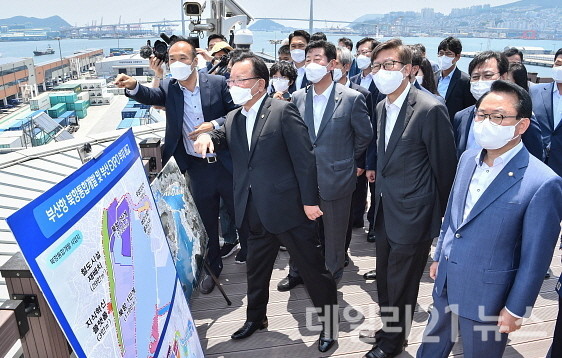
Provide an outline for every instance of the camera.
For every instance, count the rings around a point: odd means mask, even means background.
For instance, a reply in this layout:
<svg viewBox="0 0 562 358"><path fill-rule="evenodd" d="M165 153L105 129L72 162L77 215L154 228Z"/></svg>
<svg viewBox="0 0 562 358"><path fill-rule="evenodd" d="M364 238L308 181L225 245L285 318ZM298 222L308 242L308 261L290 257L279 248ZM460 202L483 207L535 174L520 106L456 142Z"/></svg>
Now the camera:
<svg viewBox="0 0 562 358"><path fill-rule="evenodd" d="M199 2L201 1L184 1L183 6L184 12L186 16L197 16L197 17L201 16L206 6L206 2L205 1Z"/></svg>
<svg viewBox="0 0 562 358"><path fill-rule="evenodd" d="M153 55L160 60L166 63L168 62L168 44L177 36L168 37L165 33L161 33L160 36L163 41L157 40L154 42L154 46L151 46L151 41L147 39L147 45L141 47L139 55L143 58L148 59Z"/></svg>

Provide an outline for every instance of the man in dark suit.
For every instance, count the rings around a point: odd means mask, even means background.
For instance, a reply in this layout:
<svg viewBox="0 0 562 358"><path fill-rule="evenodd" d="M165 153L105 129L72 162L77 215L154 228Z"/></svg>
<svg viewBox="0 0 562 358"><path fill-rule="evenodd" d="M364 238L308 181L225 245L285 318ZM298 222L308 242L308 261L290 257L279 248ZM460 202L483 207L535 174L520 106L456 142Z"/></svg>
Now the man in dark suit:
<svg viewBox="0 0 562 358"><path fill-rule="evenodd" d="M342 278L344 268L346 235L350 213L352 194L356 187L357 177L356 161L363 155L372 137L372 128L364 96L356 91L333 81L331 72L335 67L337 52L334 44L324 41L313 41L306 47L306 69L308 78L313 84L307 89L302 89L294 93L292 98L306 124L314 148L320 197L320 207L324 214L321 219L324 230L323 243L327 267L337 282ZM287 289L291 288L290 280L297 275L293 264L292 271L287 278Z"/></svg>
<svg viewBox="0 0 562 358"><path fill-rule="evenodd" d="M533 105L533 111L539 123L541 130L543 139L543 143L546 150L546 156L545 163L558 174L562 176L562 48L556 52L554 60L552 78L553 76L554 82L535 85L530 87L530 93Z"/></svg>
<svg viewBox="0 0 562 358"><path fill-rule="evenodd" d="M351 210L349 223L346 236L345 257L345 266L349 265L349 259L348 250L352 235L352 228L357 227L363 228L364 215L367 202L368 182L365 174L366 156L366 152L356 161L357 169L357 181L355 190L352 196ZM333 77L334 81L359 92L365 97L368 111L371 121L372 129L376 128L376 123L372 120L374 113L374 109L376 105L371 93L366 89L357 84L350 81L348 75L349 75L353 57L350 50L346 47L338 47L335 69L333 71ZM371 190L374 191L374 183ZM374 137L371 141L376 140Z"/></svg>
<svg viewBox="0 0 562 358"><path fill-rule="evenodd" d="M400 354L408 336L419 289L419 283L425 267L433 238L437 237L456 168L456 160L453 131L444 105L431 95L416 89L410 84L408 76L411 72L412 51L397 38L378 45L372 53L375 84L388 97L377 105L378 131L378 152L375 188L375 216L377 289L383 327L374 334L376 342L365 358L388 358Z"/></svg>
<svg viewBox="0 0 562 358"><path fill-rule="evenodd" d="M462 337L464 358L502 358L509 334L521 328L523 317L528 317L541 288L544 274L551 260L560 231L562 216L562 179L538 159L530 155L521 142L521 134L529 127L532 108L530 96L522 87L506 81L498 80L492 83L490 91L482 96L477 103L477 114L474 127L476 139L483 149L468 150L461 157L439 238L429 276L436 280L433 292L434 304L422 344L417 353L418 358L448 358L459 333Z"/></svg>
<svg viewBox="0 0 562 358"><path fill-rule="evenodd" d="M187 172L194 200L209 238L207 260L214 275L219 276L222 269L219 241L218 224L220 198L222 198L230 213L234 216L234 204L232 184L232 161L227 150L219 152L213 160L204 159L194 151L193 140L200 134L218 128L224 121L224 116L230 111L236 108L229 93L224 77L211 75L197 71L197 61L195 48L190 40L179 38L169 46L169 58L170 68L173 79L164 79L157 89L139 85L135 79L125 75L119 75L116 80L116 85L127 88L126 95L142 103L160 106L165 106L167 121L163 154L163 164L173 155L182 172ZM214 281L207 273L202 279L200 289L202 293L210 293L214 287ZM239 234L244 251L247 234L242 230Z"/></svg>
<svg viewBox="0 0 562 358"><path fill-rule="evenodd" d="M462 45L459 39L451 37L447 37L438 45L438 57L440 69L436 74L436 80L439 94L445 99L451 123L453 120L455 113L474 104L475 100L470 91L470 79L468 75L457 68L456 64L460 58L462 50Z"/></svg>
<svg viewBox="0 0 562 358"><path fill-rule="evenodd" d="M490 51L484 51L475 56L469 65L471 91L476 101L484 94L489 91L493 81L500 79L506 79L509 65L506 56L498 52ZM477 108L473 105L456 113L453 122L453 126L458 159L466 149L480 149L480 146L476 143L473 131L474 119ZM538 123L535 118L531 117L530 127L523 133L522 138L524 144L529 152L542 161L544 153L540 128Z"/></svg>
<svg viewBox="0 0 562 358"><path fill-rule="evenodd" d="M323 214L318 205L319 201L315 159L308 131L294 104L269 98L266 94L266 88L269 81L269 73L264 61L249 52L234 60L229 82L234 101L244 107L229 113L224 126L210 133L199 136L194 145L198 153L214 152L214 148L228 147L233 157L235 209L237 226L249 226L247 266L248 297L247 320L243 327L232 335L232 339L245 339L257 330L267 327L266 311L269 295L269 281L280 244L285 246L301 270L301 274L314 306L321 310L324 328L320 335L318 349L323 352L329 350L337 338L337 299L335 282L325 265L315 234L315 220Z"/></svg>
<svg viewBox="0 0 562 358"><path fill-rule="evenodd" d="M373 81L371 71L371 55L374 48L378 45L378 41L369 37L365 37L358 41L356 45L357 55L356 62L359 69L360 73L350 78L350 81L367 89L371 92L374 99L378 98L379 92Z"/></svg>
<svg viewBox="0 0 562 358"><path fill-rule="evenodd" d="M290 86L288 92L291 94L297 90L304 88L308 85L308 82L305 71L305 51L306 47L310 41L310 35L307 31L303 30L297 30L289 35L289 44L291 55L292 60L295 67L297 71L297 78L295 82Z"/></svg>

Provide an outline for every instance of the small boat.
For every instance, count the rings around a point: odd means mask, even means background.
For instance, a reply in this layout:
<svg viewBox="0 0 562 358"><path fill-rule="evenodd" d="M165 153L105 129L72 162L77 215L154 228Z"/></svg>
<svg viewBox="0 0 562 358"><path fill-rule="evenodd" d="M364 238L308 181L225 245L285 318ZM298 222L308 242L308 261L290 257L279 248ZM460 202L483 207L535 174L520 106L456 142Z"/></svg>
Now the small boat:
<svg viewBox="0 0 562 358"><path fill-rule="evenodd" d="M53 54L55 53L54 48L53 50L49 44L47 48L45 51L40 51L36 49L37 50L33 51L34 55L37 56L48 55Z"/></svg>

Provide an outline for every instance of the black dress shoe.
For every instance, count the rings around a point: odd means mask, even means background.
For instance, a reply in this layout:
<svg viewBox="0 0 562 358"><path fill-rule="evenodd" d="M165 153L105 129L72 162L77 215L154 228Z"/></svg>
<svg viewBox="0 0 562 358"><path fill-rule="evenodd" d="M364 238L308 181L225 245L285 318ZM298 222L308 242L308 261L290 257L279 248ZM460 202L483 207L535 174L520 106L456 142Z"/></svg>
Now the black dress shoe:
<svg viewBox="0 0 562 358"><path fill-rule="evenodd" d="M331 347L335 344L336 340L337 339L327 338L325 336L324 331L322 331L319 338L318 345L318 350L321 352L326 352L331 349Z"/></svg>
<svg viewBox="0 0 562 358"><path fill-rule="evenodd" d="M363 358L392 358L396 356L386 353L379 347L375 345L367 354L365 354Z"/></svg>
<svg viewBox="0 0 562 358"><path fill-rule="evenodd" d="M268 326L268 322L267 317L261 322L254 322L246 321L242 327L234 333L231 335L231 339L236 340L243 339L251 336L255 331L267 328Z"/></svg>
<svg viewBox="0 0 562 358"><path fill-rule="evenodd" d="M376 278L376 270L371 270L364 274L363 273L363 278L366 280L375 280Z"/></svg>
<svg viewBox="0 0 562 358"><path fill-rule="evenodd" d="M200 285L200 292L203 294L208 294L212 292L215 286L215 282L209 274L205 273Z"/></svg>
<svg viewBox="0 0 562 358"><path fill-rule="evenodd" d="M277 286L278 291L283 292L288 291L300 284L304 283L303 282L302 278L300 276L294 277L290 275L288 275L288 276L280 281Z"/></svg>

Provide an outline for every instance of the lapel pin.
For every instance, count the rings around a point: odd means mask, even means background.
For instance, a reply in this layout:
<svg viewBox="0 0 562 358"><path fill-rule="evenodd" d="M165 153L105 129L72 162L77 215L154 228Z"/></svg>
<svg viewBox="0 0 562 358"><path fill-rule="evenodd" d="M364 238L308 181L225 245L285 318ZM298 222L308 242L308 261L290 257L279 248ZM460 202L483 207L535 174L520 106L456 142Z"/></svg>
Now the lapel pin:
<svg viewBox="0 0 562 358"><path fill-rule="evenodd" d="M508 176L513 177L514 175L514 173L512 172L508 172Z"/></svg>
<svg viewBox="0 0 562 358"><path fill-rule="evenodd" d="M261 116L262 120L265 116L263 113Z"/></svg>

